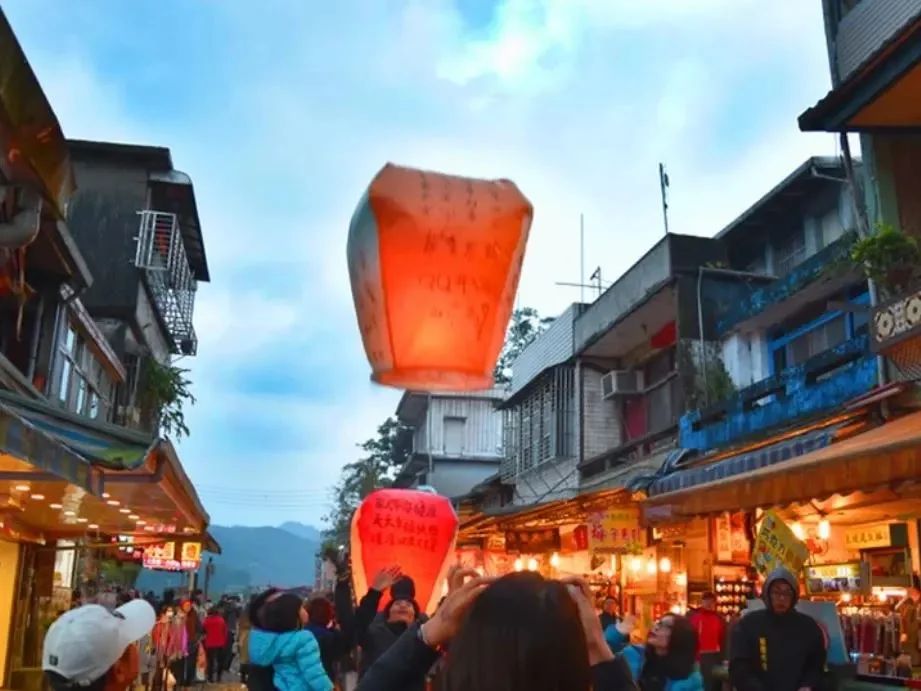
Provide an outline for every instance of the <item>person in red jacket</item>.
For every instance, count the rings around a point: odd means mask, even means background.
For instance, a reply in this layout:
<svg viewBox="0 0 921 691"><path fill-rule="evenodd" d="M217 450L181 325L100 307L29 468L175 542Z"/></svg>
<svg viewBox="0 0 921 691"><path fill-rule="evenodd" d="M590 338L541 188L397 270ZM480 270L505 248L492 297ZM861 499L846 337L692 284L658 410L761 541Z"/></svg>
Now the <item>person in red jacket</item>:
<svg viewBox="0 0 921 691"><path fill-rule="evenodd" d="M713 691L717 688L713 675L713 669L722 663L723 657L722 651L725 634L725 624L722 617L716 612L716 598L713 592L705 592L702 597L701 607L689 616L689 620L697 633L698 641L698 659L701 673L704 678L704 691Z"/></svg>
<svg viewBox="0 0 921 691"><path fill-rule="evenodd" d="M223 665L223 654L229 638L229 630L225 620L217 608L211 608L203 622L204 636L204 644L207 662L207 682L212 683L220 683Z"/></svg>

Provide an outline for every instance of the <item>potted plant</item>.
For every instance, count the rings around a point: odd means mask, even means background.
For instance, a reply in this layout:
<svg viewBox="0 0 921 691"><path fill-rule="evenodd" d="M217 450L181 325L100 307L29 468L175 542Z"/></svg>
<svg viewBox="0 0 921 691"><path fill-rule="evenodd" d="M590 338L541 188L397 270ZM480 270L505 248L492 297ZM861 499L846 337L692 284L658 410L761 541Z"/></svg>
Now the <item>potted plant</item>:
<svg viewBox="0 0 921 691"><path fill-rule="evenodd" d="M851 249L850 257L868 279L873 280L889 298L906 292L914 285L921 253L916 239L905 234L891 224L879 223L873 233L858 240Z"/></svg>
<svg viewBox="0 0 921 691"><path fill-rule="evenodd" d="M144 408L154 415L156 424L164 435L172 434L179 438L190 435L184 417L184 404L195 404L195 398L191 391L191 382L187 377L189 370L169 364L161 364L152 357L146 357L144 363L141 382L141 400Z"/></svg>

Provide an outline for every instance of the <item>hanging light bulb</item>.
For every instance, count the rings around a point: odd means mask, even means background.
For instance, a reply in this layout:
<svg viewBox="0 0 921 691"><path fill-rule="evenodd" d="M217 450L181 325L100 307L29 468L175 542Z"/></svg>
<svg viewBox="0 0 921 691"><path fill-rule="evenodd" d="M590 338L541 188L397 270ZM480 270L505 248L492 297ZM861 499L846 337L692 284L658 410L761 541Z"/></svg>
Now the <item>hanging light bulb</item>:
<svg viewBox="0 0 921 691"><path fill-rule="evenodd" d="M632 572L639 572L642 566L642 563L639 557L635 556L631 558L629 566Z"/></svg>
<svg viewBox="0 0 921 691"><path fill-rule="evenodd" d="M802 526L799 522L795 522L791 525L791 529L795 536L799 540L805 540L806 535L804 530Z"/></svg>
<svg viewBox="0 0 921 691"><path fill-rule="evenodd" d="M550 565L554 568L558 568L560 562L560 558L558 553L554 552L551 556L550 561Z"/></svg>
<svg viewBox="0 0 921 691"><path fill-rule="evenodd" d="M648 574L653 575L656 573L657 569L656 563L654 559L649 559L646 565L646 570Z"/></svg>
<svg viewBox="0 0 921 691"><path fill-rule="evenodd" d="M822 519L818 524L818 534L819 538L825 540L829 539L830 535L830 524L828 520Z"/></svg>
<svg viewBox="0 0 921 691"><path fill-rule="evenodd" d="M528 560L528 564L527 566L529 571L536 571L538 567L538 563L536 559L532 557Z"/></svg>
<svg viewBox="0 0 921 691"><path fill-rule="evenodd" d="M683 587L687 587L687 575L684 571L679 573L675 574L674 579L676 586Z"/></svg>
<svg viewBox="0 0 921 691"><path fill-rule="evenodd" d="M842 592L841 598L840 598L842 602L850 602L852 598L851 594L847 592L843 593Z"/></svg>
<svg viewBox="0 0 921 691"><path fill-rule="evenodd" d="M516 572L519 572L523 570L523 562L521 558L519 556L514 562L514 563L513 567Z"/></svg>
<svg viewBox="0 0 921 691"><path fill-rule="evenodd" d="M662 557L659 562L659 570L664 573L670 573L672 566L670 559L666 557Z"/></svg>

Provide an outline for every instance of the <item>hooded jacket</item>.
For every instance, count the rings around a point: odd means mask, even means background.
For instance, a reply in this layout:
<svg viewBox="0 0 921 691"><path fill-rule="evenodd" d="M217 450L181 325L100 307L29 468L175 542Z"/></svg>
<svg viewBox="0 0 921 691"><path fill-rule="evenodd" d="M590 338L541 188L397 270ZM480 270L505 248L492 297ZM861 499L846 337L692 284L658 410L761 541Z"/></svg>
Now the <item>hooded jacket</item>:
<svg viewBox="0 0 921 691"><path fill-rule="evenodd" d="M249 648L250 660L253 665L272 668L274 685L278 691L332 691L333 685L324 669L321 658L319 645L314 635L305 629L280 633L274 633L259 629L252 629L249 638Z"/></svg>
<svg viewBox="0 0 921 691"><path fill-rule="evenodd" d="M826 658L825 636L815 619L794 609L798 599L798 580L791 571L781 567L771 572L766 579L762 591L765 609L745 613L732 630L730 645L730 680L737 691L797 691L803 687L818 691L822 684ZM781 614L772 610L769 593L772 585L780 581L786 582L793 589L793 599L789 610Z"/></svg>

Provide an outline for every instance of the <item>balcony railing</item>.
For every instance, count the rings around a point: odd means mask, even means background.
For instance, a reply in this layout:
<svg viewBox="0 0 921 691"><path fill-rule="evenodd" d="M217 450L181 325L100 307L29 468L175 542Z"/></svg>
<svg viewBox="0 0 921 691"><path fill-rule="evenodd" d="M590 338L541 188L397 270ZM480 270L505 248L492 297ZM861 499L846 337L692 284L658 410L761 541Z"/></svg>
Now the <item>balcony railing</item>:
<svg viewBox="0 0 921 691"><path fill-rule="evenodd" d="M183 242L180 226L176 214L149 210L139 212L140 221L135 263L137 267L143 270L154 296L154 302L169 331L173 354L194 355L197 349L197 341L192 321L197 283L191 271Z"/></svg>
<svg viewBox="0 0 921 691"><path fill-rule="evenodd" d="M841 264L847 259L856 236L852 233L847 233L798 265L781 278L765 286L752 290L747 299L730 303L717 324L717 333L722 334L739 325L759 317L770 323L775 323L784 317L779 314L770 314L795 296L801 299L817 299L820 291L811 291L816 295L798 295L812 284L821 284L827 293L833 292L852 279L852 275L845 269L837 271L831 269L837 264Z"/></svg>
<svg viewBox="0 0 921 691"><path fill-rule="evenodd" d="M764 432L832 410L872 389L877 383L877 368L874 356L869 350L869 337L864 335L849 340L796 366L788 368L738 392L715 406L686 413L679 422L680 444L682 448L706 451L724 447Z"/></svg>

